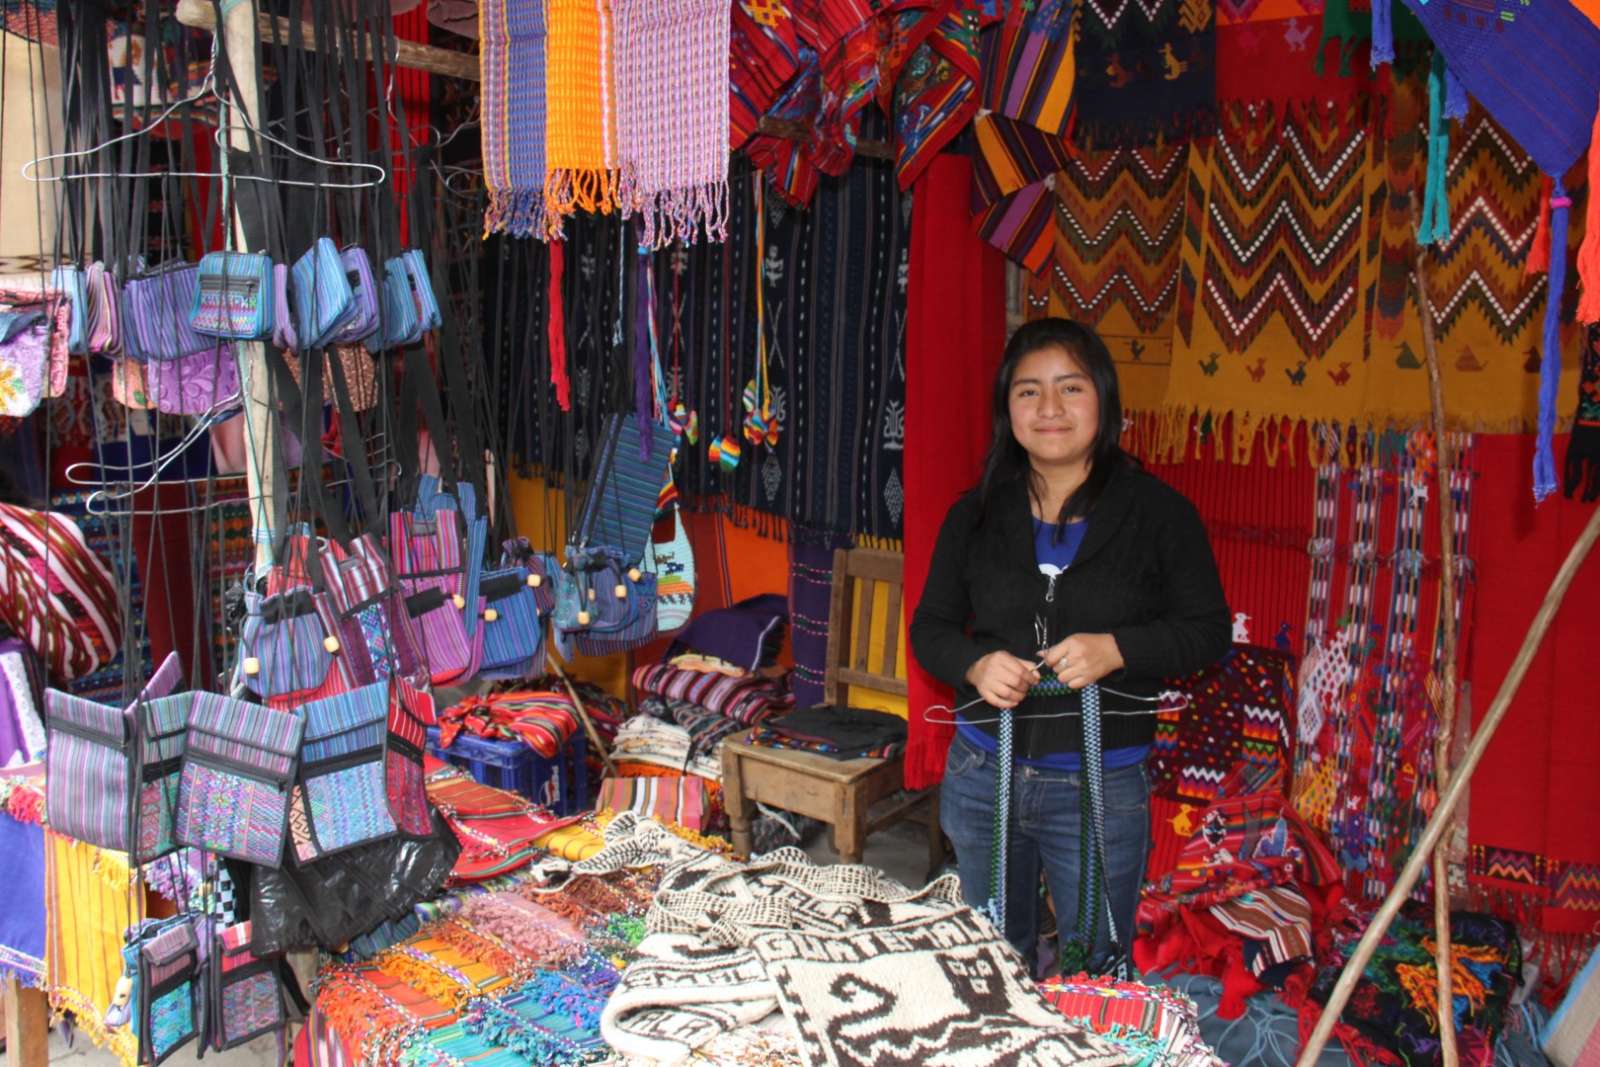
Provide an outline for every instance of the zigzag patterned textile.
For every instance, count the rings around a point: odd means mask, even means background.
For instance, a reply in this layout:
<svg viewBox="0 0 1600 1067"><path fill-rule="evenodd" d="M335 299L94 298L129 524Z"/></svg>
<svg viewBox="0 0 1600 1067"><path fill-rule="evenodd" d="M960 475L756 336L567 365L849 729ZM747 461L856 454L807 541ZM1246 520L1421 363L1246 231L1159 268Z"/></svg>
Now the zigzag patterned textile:
<svg viewBox="0 0 1600 1067"><path fill-rule="evenodd" d="M1074 138L1087 146L1162 143L1173 138L1209 134L1215 115L1215 37L1216 13L1211 0L1081 0L1076 89L1079 115Z"/></svg>
<svg viewBox="0 0 1600 1067"><path fill-rule="evenodd" d="M1235 434L1253 436L1263 418L1354 420L1362 416L1367 363L1362 311L1373 280L1364 222L1379 175L1371 165L1373 139L1363 116L1354 105L1297 105L1278 110L1266 105L1230 104L1223 110L1215 143L1190 150L1168 410L1174 424L1186 426L1191 414L1233 412Z"/></svg>
<svg viewBox="0 0 1600 1067"><path fill-rule="evenodd" d="M1156 411L1164 403L1171 360L1180 236L1189 147L1183 143L1156 147L1084 151L1074 156L1055 179L1055 248L1043 278L1029 280L1028 316L1059 315L1087 323L1102 334L1116 362L1125 410Z"/></svg>
<svg viewBox="0 0 1600 1067"><path fill-rule="evenodd" d="M1471 428L1484 432L1520 432L1534 429L1541 328L1547 289L1543 275L1525 272L1540 211L1540 172L1534 160L1482 109L1476 106L1452 131L1446 182L1451 232L1427 256L1428 281L1445 392L1453 409L1470 414ZM1377 146L1386 183L1381 207L1377 291L1367 388L1369 416L1395 422L1426 418L1430 410L1421 326L1412 279L1416 261L1411 196L1421 196L1425 160L1426 76L1396 77L1386 143ZM1574 212L1569 232L1569 266L1582 239L1581 212ZM1558 417L1571 416L1576 398L1570 393L1559 398Z"/></svg>

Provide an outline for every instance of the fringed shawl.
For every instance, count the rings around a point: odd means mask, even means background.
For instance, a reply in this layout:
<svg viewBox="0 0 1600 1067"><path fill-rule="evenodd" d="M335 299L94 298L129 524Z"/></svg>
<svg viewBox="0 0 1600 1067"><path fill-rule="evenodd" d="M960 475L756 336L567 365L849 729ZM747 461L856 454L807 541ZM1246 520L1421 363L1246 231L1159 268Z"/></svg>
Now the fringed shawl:
<svg viewBox="0 0 1600 1067"><path fill-rule="evenodd" d="M703 227L707 240L725 240L728 206L730 5L722 0L615 0L618 123L623 171L620 199L624 210L641 214L643 245L657 249L677 240L691 244Z"/></svg>
<svg viewBox="0 0 1600 1067"><path fill-rule="evenodd" d="M483 160L489 203L485 218L485 234L505 231L515 236L543 235L545 228L544 188L546 179L545 80L545 0L482 0L480 7L480 52Z"/></svg>
<svg viewBox="0 0 1600 1067"><path fill-rule="evenodd" d="M547 20L545 82L547 179L545 189L546 229L553 236L559 232L562 219L578 210L608 213L618 205L620 159L616 123L616 96L613 72L614 26L611 0L546 0Z"/></svg>

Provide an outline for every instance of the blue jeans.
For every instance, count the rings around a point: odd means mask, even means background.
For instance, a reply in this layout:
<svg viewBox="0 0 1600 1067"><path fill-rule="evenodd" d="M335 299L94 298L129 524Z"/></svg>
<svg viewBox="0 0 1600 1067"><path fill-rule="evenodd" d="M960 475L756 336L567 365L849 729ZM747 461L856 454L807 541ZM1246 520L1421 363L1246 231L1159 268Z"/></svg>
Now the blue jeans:
<svg viewBox="0 0 1600 1067"><path fill-rule="evenodd" d="M1081 860L1083 788L1082 774L1037 769L1018 765L1013 771L1008 856L1005 936L1033 969L1040 926L1039 880L1042 872L1051 894L1062 944L1077 931ZM969 905L981 909L989 900L997 760L957 736L950 747L940 797L940 824L954 846L963 896ZM1108 895L1121 949L1131 948L1132 928L1149 845L1149 783L1143 763L1105 773L1104 798ZM1103 962L1112 947L1104 902L1096 919L1092 959Z"/></svg>

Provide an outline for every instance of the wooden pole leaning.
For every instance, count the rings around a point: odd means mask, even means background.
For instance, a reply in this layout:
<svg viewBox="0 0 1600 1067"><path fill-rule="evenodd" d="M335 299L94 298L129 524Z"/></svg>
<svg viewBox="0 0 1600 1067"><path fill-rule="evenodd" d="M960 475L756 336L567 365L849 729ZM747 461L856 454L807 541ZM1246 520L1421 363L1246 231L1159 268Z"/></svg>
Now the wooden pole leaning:
<svg viewBox="0 0 1600 1067"><path fill-rule="evenodd" d="M1431 415L1435 440L1441 537L1439 614L1441 631L1440 698L1435 744L1436 788L1441 792L1448 787L1450 773L1449 763L1457 702L1457 592L1454 536L1456 517L1451 485L1453 460L1450 437L1446 427L1444 400L1432 305L1427 284L1426 246L1418 244L1415 268L1415 281L1429 383ZM1432 851L1438 1001L1437 1005L1442 1067L1459 1067L1453 1007L1449 885L1447 849L1441 844Z"/></svg>

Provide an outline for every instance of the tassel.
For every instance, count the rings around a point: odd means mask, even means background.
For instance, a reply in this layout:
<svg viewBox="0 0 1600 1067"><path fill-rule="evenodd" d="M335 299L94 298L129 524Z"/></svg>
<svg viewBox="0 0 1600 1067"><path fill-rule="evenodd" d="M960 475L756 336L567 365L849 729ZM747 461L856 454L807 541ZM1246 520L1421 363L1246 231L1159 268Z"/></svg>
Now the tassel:
<svg viewBox="0 0 1600 1067"><path fill-rule="evenodd" d="M560 241L551 241L548 245L550 258L548 335L551 369L551 381L555 388L558 405L564 413L571 410L570 383L568 376L562 284L564 269L564 244Z"/></svg>
<svg viewBox="0 0 1600 1067"><path fill-rule="evenodd" d="M1577 321L1581 323L1600 322L1600 110L1597 110L1588 157L1587 177L1588 181L1584 238L1577 254L1577 268L1580 280L1580 297L1577 310Z"/></svg>
<svg viewBox="0 0 1600 1067"><path fill-rule="evenodd" d="M1540 212L1535 234L1527 256L1524 272L1525 276L1533 276L1544 272L1548 264L1550 251L1550 205L1552 182L1549 176L1541 176Z"/></svg>
<svg viewBox="0 0 1600 1067"><path fill-rule="evenodd" d="M1372 0L1371 8L1372 20L1372 32L1370 54L1371 69L1375 71L1383 64L1392 63L1395 59L1392 22L1392 0Z"/></svg>
<svg viewBox="0 0 1600 1067"><path fill-rule="evenodd" d="M1561 369L1559 329L1562 291L1565 279L1568 218L1571 202L1561 181L1557 177L1552 186L1549 269L1547 279L1547 302L1543 325L1543 348L1540 375L1536 447L1533 468L1533 490L1535 502L1541 502L1557 489L1557 485L1552 443L1557 393Z"/></svg>
<svg viewBox="0 0 1600 1067"><path fill-rule="evenodd" d="M1448 119L1465 119L1469 109L1469 99L1463 83L1449 68L1441 63L1443 68L1444 94L1444 116Z"/></svg>
<svg viewBox="0 0 1600 1067"><path fill-rule="evenodd" d="M1449 224L1446 184L1448 161L1449 136L1447 122L1443 114L1443 93L1444 65L1442 55L1436 51L1429 79L1429 115L1428 156L1422 216L1417 239L1419 244L1424 246L1440 242L1448 238Z"/></svg>

